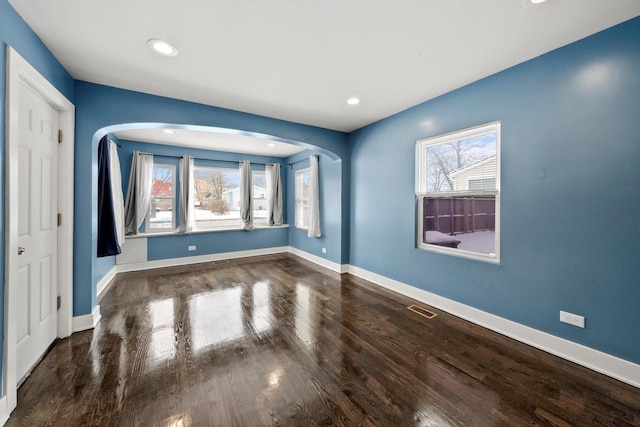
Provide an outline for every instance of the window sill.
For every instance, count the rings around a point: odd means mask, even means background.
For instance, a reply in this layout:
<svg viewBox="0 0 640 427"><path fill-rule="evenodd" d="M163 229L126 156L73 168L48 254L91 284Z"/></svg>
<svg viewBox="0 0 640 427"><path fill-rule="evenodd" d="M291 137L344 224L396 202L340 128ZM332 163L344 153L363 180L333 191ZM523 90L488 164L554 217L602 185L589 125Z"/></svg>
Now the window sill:
<svg viewBox="0 0 640 427"><path fill-rule="evenodd" d="M150 237L173 236L186 235L208 233L213 233L233 231L244 231L243 227L234 227L230 228L227 227L223 228L213 228L201 230L193 230L185 233L181 233L175 230L164 232L140 233L136 235L126 236L126 239L146 238ZM279 226L255 225L253 230L259 230L274 229L289 228L289 224L284 224Z"/></svg>
<svg viewBox="0 0 640 427"><path fill-rule="evenodd" d="M419 243L416 249L443 254L474 260L481 261L499 265L500 263L500 258L498 254L486 254L478 252L467 251L462 249L452 248L431 244Z"/></svg>

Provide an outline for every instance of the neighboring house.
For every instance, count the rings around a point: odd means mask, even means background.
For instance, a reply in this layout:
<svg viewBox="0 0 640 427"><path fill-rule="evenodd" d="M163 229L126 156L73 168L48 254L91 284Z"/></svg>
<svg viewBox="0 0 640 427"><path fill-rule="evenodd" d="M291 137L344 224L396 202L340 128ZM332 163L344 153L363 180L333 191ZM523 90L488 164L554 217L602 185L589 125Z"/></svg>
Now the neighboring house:
<svg viewBox="0 0 640 427"><path fill-rule="evenodd" d="M254 207L253 205L254 210L267 210L267 193L266 188L255 185L253 187L253 193L254 197L253 199ZM228 206L230 210L235 211L240 209L240 188L236 186L236 188L223 192L222 197L226 201Z"/></svg>
<svg viewBox="0 0 640 427"><path fill-rule="evenodd" d="M172 208L172 185L170 181L154 179L152 184L152 188L151 211L153 212L171 210Z"/></svg>
<svg viewBox="0 0 640 427"><path fill-rule="evenodd" d="M497 165L496 156L494 155L451 173L449 176L453 182L455 191L467 190L496 189Z"/></svg>
<svg viewBox="0 0 640 427"><path fill-rule="evenodd" d="M152 196L172 196L171 191L172 187L170 181L160 180L154 179L152 185Z"/></svg>

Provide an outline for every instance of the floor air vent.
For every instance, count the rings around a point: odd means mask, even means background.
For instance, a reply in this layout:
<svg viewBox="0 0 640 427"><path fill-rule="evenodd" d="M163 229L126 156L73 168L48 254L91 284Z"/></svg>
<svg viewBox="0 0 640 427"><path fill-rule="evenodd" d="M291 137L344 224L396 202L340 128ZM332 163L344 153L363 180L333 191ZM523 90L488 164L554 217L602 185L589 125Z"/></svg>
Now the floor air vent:
<svg viewBox="0 0 640 427"><path fill-rule="evenodd" d="M406 308L420 315L429 319L431 319L437 316L437 314L416 305L412 305Z"/></svg>

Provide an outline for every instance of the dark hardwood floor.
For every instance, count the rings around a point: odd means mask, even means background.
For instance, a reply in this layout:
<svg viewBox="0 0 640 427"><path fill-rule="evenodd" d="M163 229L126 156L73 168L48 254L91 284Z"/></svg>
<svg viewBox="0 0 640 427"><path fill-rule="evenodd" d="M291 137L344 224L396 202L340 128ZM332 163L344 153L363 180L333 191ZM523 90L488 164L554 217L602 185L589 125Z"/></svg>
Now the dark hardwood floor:
<svg viewBox="0 0 640 427"><path fill-rule="evenodd" d="M640 390L426 306L438 316L430 320L406 309L414 301L354 277L330 272L291 255L284 254L119 275L101 302L102 318L96 330L77 333L56 344L18 391L18 405L6 426L258 426L269 425L292 426L455 426L586 425L609 426L640 425Z"/></svg>

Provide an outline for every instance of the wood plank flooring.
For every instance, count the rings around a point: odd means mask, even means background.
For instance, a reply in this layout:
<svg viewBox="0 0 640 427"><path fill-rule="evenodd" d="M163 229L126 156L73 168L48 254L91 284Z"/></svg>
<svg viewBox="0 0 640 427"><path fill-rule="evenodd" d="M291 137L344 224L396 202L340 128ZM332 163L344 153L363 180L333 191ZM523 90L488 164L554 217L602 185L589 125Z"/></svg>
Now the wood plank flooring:
<svg viewBox="0 0 640 427"><path fill-rule="evenodd" d="M6 426L152 426L175 427L204 426L518 426L522 425L587 426L640 426L640 390L484 329L430 307L418 304L439 315L431 320L406 309L414 301L354 277L332 273L289 254L281 254L119 275L101 302L102 318L96 330L81 332L57 343L18 391L18 405Z"/></svg>

